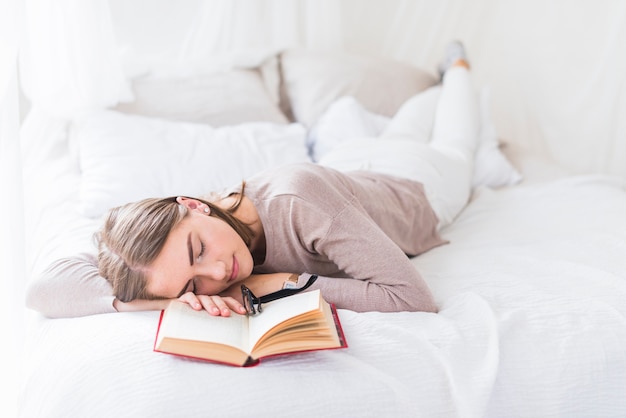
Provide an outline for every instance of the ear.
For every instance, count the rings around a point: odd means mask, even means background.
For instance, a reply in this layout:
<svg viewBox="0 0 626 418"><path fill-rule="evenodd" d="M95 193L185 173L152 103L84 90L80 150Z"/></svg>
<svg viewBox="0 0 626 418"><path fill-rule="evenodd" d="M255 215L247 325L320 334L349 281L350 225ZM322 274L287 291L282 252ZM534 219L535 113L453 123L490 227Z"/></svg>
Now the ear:
<svg viewBox="0 0 626 418"><path fill-rule="evenodd" d="M186 207L190 210L196 210L204 214L210 214L210 210L209 206L202 202L196 199L191 198L182 196L176 198L176 202Z"/></svg>

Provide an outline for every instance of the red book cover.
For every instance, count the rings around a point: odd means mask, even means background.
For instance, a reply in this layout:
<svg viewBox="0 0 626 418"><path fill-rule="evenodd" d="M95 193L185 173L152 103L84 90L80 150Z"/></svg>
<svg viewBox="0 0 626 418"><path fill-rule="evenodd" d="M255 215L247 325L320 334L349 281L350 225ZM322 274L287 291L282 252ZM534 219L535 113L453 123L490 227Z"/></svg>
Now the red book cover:
<svg viewBox="0 0 626 418"><path fill-rule="evenodd" d="M296 350L263 356L261 358L255 359L249 356L245 364L237 364L229 362L210 359L201 357L170 352L157 348L158 339L165 312L163 309L160 314L157 330L153 346L153 351L181 357L191 359L220 364L243 367L250 367L258 365L262 360L274 357L278 357L297 353L301 353L313 351L331 350L349 347L335 306L331 304L330 307L337 334L339 341L339 345L334 347L326 348L320 348Z"/></svg>

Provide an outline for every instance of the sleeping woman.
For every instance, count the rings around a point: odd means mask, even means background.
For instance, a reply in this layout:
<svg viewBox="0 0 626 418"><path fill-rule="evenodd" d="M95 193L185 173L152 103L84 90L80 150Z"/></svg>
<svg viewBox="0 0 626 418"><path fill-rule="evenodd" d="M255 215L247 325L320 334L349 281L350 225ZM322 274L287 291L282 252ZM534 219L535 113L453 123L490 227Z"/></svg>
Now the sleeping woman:
<svg viewBox="0 0 626 418"><path fill-rule="evenodd" d="M478 135L477 101L470 82L468 61L461 43L453 42L448 47L441 65L442 83L413 97L402 106L381 136L364 141L362 151L346 155L337 149L327 165L311 164L285 165L259 173L219 197L205 198L180 196L148 199L111 209L96 237L99 251L97 257L87 255L59 260L45 271L42 282L62 280L74 283L65 301L48 298L43 286L32 286L27 301L29 306L49 316L75 316L107 312L162 309L174 298L215 315L246 314L242 285L259 298L288 288L293 292L319 289L326 300L340 308L358 311L437 311L437 306L427 285L409 258L445 243L438 231L453 221L470 197L473 157Z"/></svg>

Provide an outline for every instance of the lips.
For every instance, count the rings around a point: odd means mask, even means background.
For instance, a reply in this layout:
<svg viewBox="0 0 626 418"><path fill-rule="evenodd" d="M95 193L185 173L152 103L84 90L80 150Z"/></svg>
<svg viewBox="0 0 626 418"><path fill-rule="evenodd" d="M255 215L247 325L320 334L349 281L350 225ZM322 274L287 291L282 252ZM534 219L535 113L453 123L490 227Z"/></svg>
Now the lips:
<svg viewBox="0 0 626 418"><path fill-rule="evenodd" d="M233 254L233 259L231 275L230 276L229 281L233 281L238 275L239 270L239 266L237 260Z"/></svg>

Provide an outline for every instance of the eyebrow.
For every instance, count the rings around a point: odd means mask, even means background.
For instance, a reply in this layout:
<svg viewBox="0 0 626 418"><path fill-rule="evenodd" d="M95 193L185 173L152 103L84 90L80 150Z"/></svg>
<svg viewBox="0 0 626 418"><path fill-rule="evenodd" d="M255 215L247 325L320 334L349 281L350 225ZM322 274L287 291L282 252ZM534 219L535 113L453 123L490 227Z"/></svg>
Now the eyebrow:
<svg viewBox="0 0 626 418"><path fill-rule="evenodd" d="M191 238L191 231L188 235L187 240L187 245L189 257L189 260L190 266L193 266L194 262L193 249Z"/></svg>

